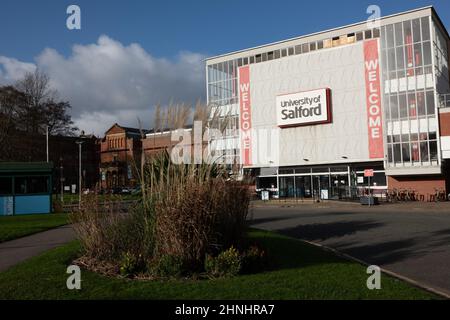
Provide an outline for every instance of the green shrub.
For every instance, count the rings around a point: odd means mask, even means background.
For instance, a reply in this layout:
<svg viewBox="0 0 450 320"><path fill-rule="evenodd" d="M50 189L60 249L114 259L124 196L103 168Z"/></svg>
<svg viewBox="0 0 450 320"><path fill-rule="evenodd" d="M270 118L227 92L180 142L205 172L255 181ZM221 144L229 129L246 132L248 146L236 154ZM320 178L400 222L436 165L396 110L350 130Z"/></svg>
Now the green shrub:
<svg viewBox="0 0 450 320"><path fill-rule="evenodd" d="M189 163L181 164L172 161L172 148L148 157L143 151L135 164L141 189L141 198L134 208L128 209L120 205L120 198L108 197L101 199L96 195L83 196L81 206L70 216L90 267L94 270L105 263L113 265L115 270L125 275L133 274L136 270L135 265L144 261L149 264L146 271L163 276L176 276L183 273L192 274L203 270L207 253L213 252L213 248L241 248L247 229L247 218L250 200L248 185L243 181L237 181L230 178L228 170L216 159L206 159L200 164L195 161ZM238 274L240 267L239 255L235 249L229 249L217 257L211 268L215 274ZM220 115L214 115L211 119L212 109L209 105L204 107L199 105L193 118L202 121L204 126L213 128ZM179 123L190 109L183 105L167 110L166 117L176 121L168 126L173 129L180 128ZM143 257L136 260L132 257Z"/></svg>
<svg viewBox="0 0 450 320"><path fill-rule="evenodd" d="M148 268L151 275L158 277L178 277L182 275L184 271L183 261L181 258L169 255L166 255L154 260L150 264Z"/></svg>
<svg viewBox="0 0 450 320"><path fill-rule="evenodd" d="M222 252L216 257L213 257L207 254L205 261L205 270L207 274L213 277L229 277L236 276L240 272L241 268L241 258L238 251L234 247L230 247L229 249Z"/></svg>
<svg viewBox="0 0 450 320"><path fill-rule="evenodd" d="M125 277L129 277L134 275L144 270L144 265L142 261L142 256L137 257L128 252L123 255L123 256L121 260L120 265L119 271L121 275Z"/></svg>
<svg viewBox="0 0 450 320"><path fill-rule="evenodd" d="M247 274L253 273L260 272L265 269L268 265L268 259L266 251L262 248L257 245L252 245L245 251L241 258L242 262L242 273Z"/></svg>

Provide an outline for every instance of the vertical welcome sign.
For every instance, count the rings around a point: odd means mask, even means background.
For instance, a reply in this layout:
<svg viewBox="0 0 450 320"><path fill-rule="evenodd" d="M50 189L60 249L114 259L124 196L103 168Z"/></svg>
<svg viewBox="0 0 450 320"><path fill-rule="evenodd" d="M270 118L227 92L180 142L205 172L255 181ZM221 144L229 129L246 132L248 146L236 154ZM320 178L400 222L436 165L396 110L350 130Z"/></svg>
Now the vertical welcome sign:
<svg viewBox="0 0 450 320"><path fill-rule="evenodd" d="M374 40L369 40L364 43L365 72L366 92L367 114L368 119L369 147L369 159L384 158L383 141L382 111L381 106L381 96L380 73L378 39L372 39Z"/></svg>
<svg viewBox="0 0 450 320"><path fill-rule="evenodd" d="M251 143L252 145L251 136L251 108L250 87L250 83L249 66L248 65L239 68L239 90L240 112L240 138L241 160L241 165L248 166L252 165L251 154Z"/></svg>

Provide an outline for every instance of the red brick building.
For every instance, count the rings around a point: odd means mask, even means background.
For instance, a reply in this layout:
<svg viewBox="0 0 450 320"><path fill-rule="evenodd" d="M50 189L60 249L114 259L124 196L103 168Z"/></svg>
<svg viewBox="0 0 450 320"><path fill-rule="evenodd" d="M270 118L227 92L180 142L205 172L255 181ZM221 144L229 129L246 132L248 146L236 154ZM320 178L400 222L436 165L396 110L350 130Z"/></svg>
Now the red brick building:
<svg viewBox="0 0 450 320"><path fill-rule="evenodd" d="M142 148L141 135L140 129L120 126L116 122L111 128L107 130L104 137L100 142L100 184L101 188L106 189L129 186L134 186L138 184L138 178L136 170L139 166ZM143 130L142 134L148 133L148 130Z"/></svg>

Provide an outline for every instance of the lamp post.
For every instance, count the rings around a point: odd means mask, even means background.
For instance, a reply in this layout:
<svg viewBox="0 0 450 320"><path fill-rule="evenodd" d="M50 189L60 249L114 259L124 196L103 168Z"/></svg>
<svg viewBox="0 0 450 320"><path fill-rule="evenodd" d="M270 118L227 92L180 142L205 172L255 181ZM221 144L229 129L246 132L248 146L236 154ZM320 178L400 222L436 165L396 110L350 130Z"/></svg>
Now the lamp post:
<svg viewBox="0 0 450 320"><path fill-rule="evenodd" d="M61 195L60 193L61 203L65 202L64 201L64 196L63 198L64 190L64 182L65 180L63 176L63 159L64 158L60 157L60 189Z"/></svg>
<svg viewBox="0 0 450 320"><path fill-rule="evenodd" d="M49 127L47 124L46 129L46 161L48 164L49 160Z"/></svg>
<svg viewBox="0 0 450 320"><path fill-rule="evenodd" d="M79 141L76 141L76 145L77 143L79 147L79 207L81 210L81 197L82 179L82 167L81 169L82 161L81 157L82 155L82 144L85 142L81 140L77 140Z"/></svg>

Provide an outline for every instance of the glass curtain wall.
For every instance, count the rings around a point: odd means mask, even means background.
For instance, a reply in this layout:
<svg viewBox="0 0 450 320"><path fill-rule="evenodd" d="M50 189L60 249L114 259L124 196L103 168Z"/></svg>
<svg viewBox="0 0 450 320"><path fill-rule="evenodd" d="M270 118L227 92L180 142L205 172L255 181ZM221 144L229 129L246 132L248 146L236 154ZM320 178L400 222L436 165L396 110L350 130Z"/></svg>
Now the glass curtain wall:
<svg viewBox="0 0 450 320"><path fill-rule="evenodd" d="M387 135L387 167L398 167L438 165L437 134L437 121L435 111L435 100L432 58L431 33L430 22L432 17L425 17L389 25L381 27L382 77L384 81L384 110Z"/></svg>

